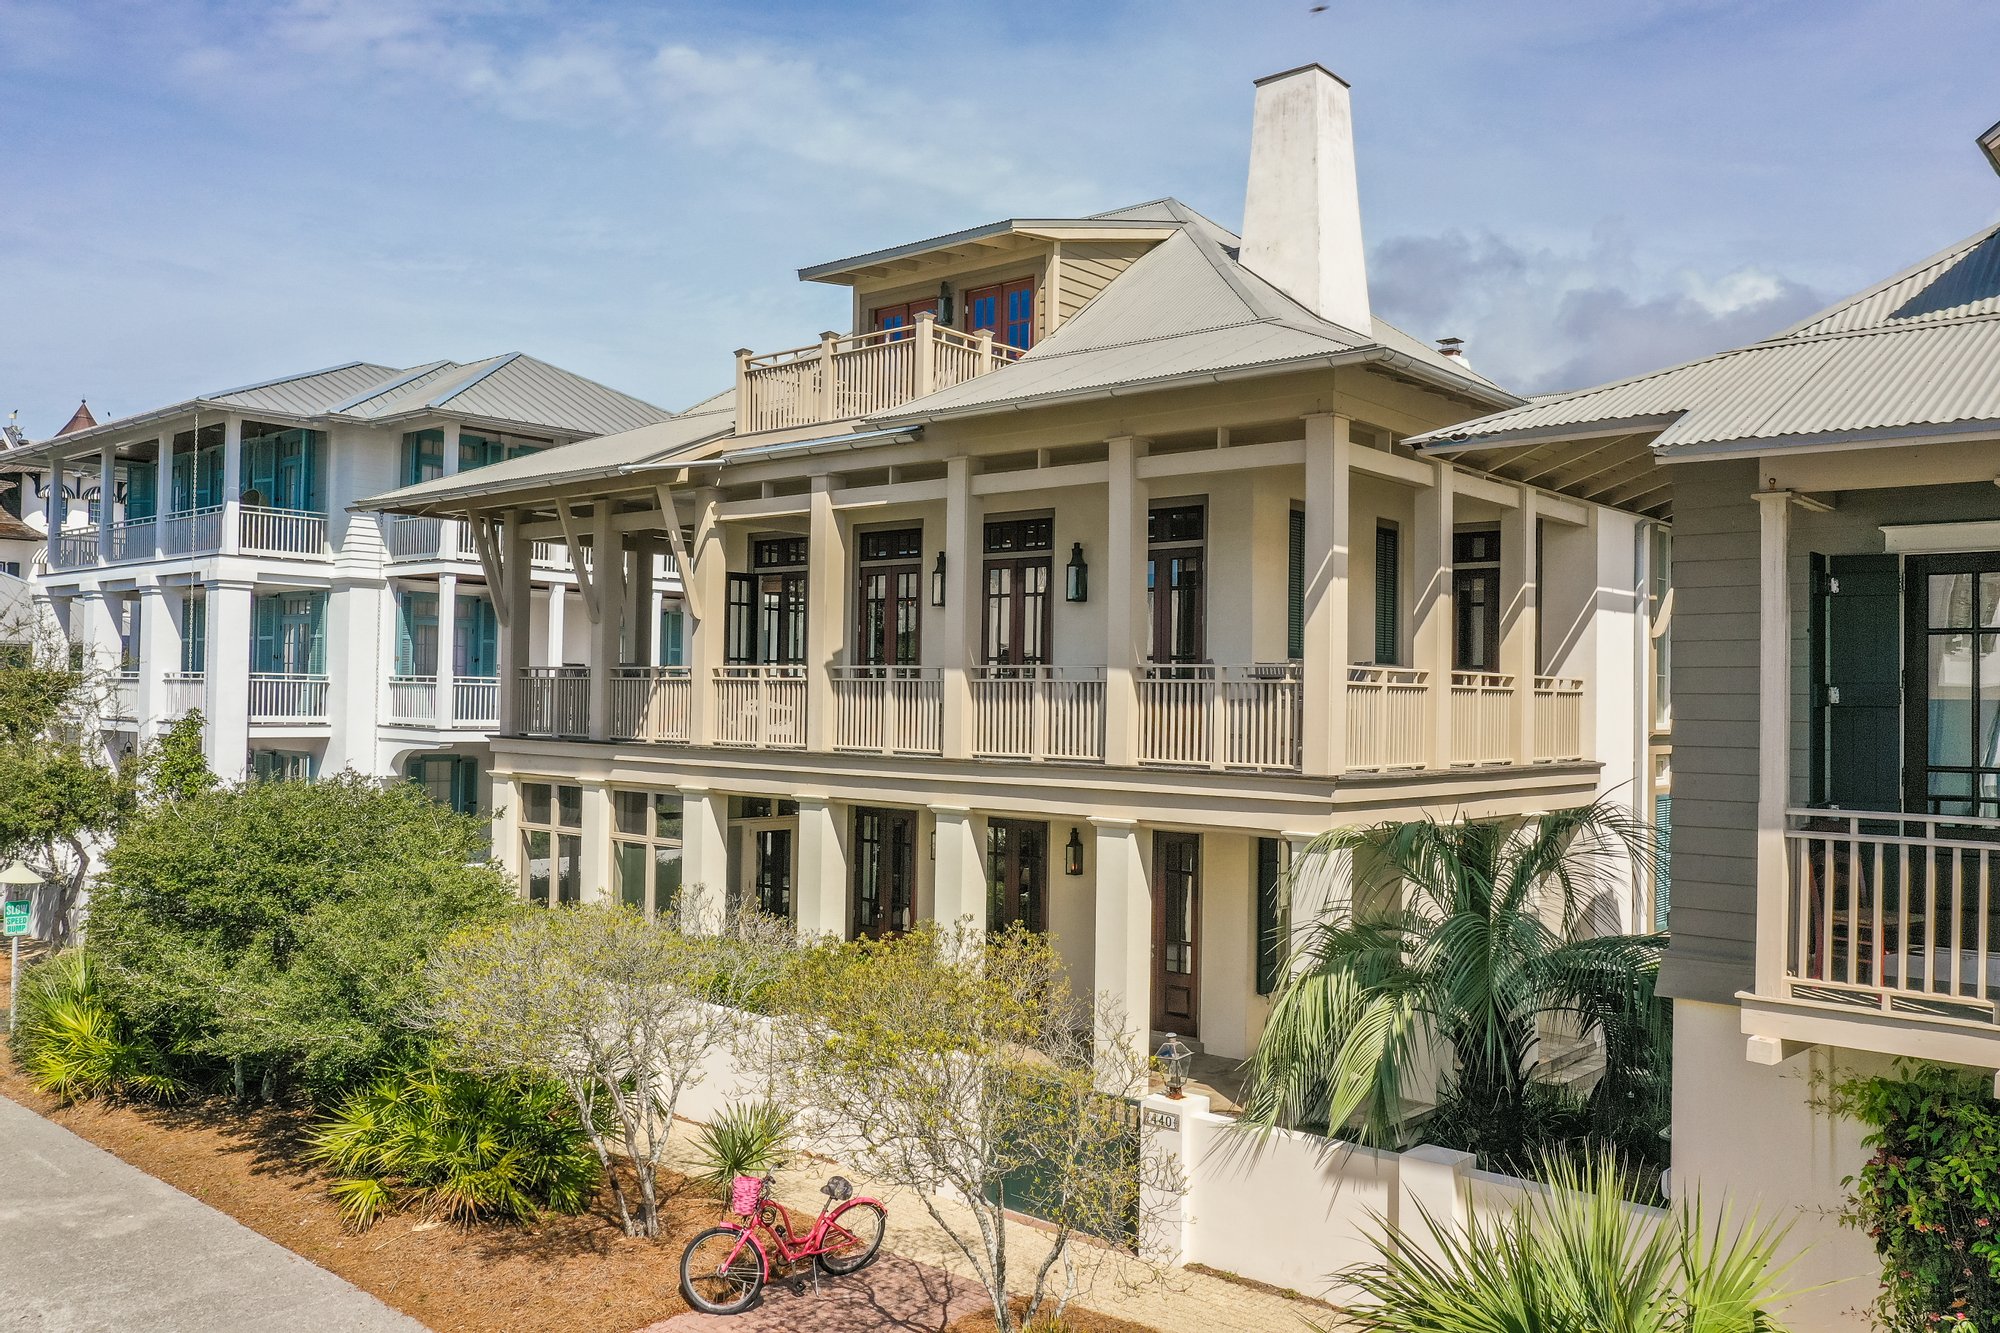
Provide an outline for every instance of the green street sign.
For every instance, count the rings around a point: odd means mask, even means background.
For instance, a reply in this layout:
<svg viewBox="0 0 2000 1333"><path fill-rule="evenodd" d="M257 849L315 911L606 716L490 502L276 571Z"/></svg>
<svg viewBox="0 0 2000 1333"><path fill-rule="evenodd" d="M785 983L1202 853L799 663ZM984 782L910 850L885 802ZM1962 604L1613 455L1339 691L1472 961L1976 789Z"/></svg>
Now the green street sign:
<svg viewBox="0 0 2000 1333"><path fill-rule="evenodd" d="M29 934L32 900L27 899L7 900L0 907L0 919L4 919L4 936L11 937Z"/></svg>

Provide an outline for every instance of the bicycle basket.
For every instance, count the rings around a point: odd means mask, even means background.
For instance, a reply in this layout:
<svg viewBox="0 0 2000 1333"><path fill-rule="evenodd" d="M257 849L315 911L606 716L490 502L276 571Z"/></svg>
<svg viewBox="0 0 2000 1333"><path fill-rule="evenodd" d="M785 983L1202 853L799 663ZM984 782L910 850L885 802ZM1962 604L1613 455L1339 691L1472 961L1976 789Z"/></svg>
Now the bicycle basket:
<svg viewBox="0 0 2000 1333"><path fill-rule="evenodd" d="M733 1214L754 1219L757 1215L763 1199L765 1183L761 1177L749 1175L737 1175L733 1181L730 1196L730 1207Z"/></svg>

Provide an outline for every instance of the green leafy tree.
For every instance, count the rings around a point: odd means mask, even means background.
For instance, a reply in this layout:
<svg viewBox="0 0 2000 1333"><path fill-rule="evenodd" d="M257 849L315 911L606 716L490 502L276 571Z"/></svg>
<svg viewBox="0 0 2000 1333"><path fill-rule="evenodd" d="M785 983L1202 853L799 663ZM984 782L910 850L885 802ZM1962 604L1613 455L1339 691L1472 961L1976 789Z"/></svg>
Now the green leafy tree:
<svg viewBox="0 0 2000 1333"><path fill-rule="evenodd" d="M147 796L157 800L172 802L206 794L216 789L220 782L206 762L203 743L205 720L200 710L191 710L174 720L141 757L141 780Z"/></svg>
<svg viewBox="0 0 2000 1333"><path fill-rule="evenodd" d="M482 822L455 814L408 783L370 781L350 774L318 783L264 783L202 791L182 783L180 799L149 804L127 821L108 856L93 901L92 938L110 1003L140 1034L194 1067L207 1063L230 1070L240 1096L249 1078L260 1078L268 1098L287 1080L301 1080L314 1095L329 1094L380 1068L417 1041L424 960L453 929L505 913L514 898L505 875L486 860Z"/></svg>
<svg viewBox="0 0 2000 1333"><path fill-rule="evenodd" d="M1601 1033L1621 1043L1609 1056L1618 1073L1607 1096L1630 1097L1636 1087L1664 1106L1664 1020L1652 987L1665 937L1606 933L1616 917L1605 908L1655 856L1651 832L1616 805L1604 802L1518 821L1427 820L1332 832L1307 852L1354 853L1354 909L1313 922L1300 964L1281 986L1250 1064L1248 1115L1256 1123L1344 1127L1356 1119L1364 1140L1394 1146L1403 1144L1406 1101L1441 1100L1454 1109L1462 1147L1499 1161L1516 1161L1542 1136L1537 1124L1550 1099L1538 1095L1532 1069L1547 1020L1566 1021L1581 1037ZM1432 1078L1440 1049L1448 1059L1442 1085L1407 1086L1412 1078Z"/></svg>

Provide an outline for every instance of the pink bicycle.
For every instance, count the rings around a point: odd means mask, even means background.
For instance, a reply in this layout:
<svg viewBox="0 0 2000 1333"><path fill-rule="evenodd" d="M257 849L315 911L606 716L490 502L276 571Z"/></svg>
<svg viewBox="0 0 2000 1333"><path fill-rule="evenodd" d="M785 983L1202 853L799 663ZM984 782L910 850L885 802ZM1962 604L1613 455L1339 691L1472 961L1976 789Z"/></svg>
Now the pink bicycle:
<svg viewBox="0 0 2000 1333"><path fill-rule="evenodd" d="M681 1289L694 1309L719 1316L742 1313L755 1304L772 1275L773 1260L783 1269L810 1259L820 1271L838 1276L859 1272L877 1257L886 1226L886 1210L873 1198L854 1196L849 1181L834 1175L820 1190L828 1198L808 1231L800 1235L793 1215L770 1196L770 1177L737 1176L732 1184L730 1210L740 1220L708 1229L689 1242L681 1259Z"/></svg>

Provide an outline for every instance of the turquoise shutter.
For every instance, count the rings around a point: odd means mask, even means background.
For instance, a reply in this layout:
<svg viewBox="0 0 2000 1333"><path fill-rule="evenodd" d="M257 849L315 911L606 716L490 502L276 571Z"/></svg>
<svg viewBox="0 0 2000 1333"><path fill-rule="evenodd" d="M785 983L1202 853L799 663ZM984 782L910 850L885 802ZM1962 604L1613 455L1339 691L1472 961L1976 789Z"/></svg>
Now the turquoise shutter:
<svg viewBox="0 0 2000 1333"><path fill-rule="evenodd" d="M126 481L125 518L129 521L141 521L155 517L157 506L157 473L151 463L126 469Z"/></svg>
<svg viewBox="0 0 2000 1333"><path fill-rule="evenodd" d="M1295 659L1303 658L1304 638L1305 544L1305 516L1301 510L1293 509L1289 515L1287 609L1287 655Z"/></svg>
<svg viewBox="0 0 2000 1333"><path fill-rule="evenodd" d="M307 674L322 675L325 670L325 615L327 604L327 593L314 593L309 599L310 635L310 655L306 668Z"/></svg>
<svg viewBox="0 0 2000 1333"><path fill-rule="evenodd" d="M261 674L282 671L281 640L281 610L280 599L269 596L255 598L253 621L253 671Z"/></svg>
<svg viewBox="0 0 2000 1333"><path fill-rule="evenodd" d="M395 673L399 676L409 676L415 674L414 661L414 635L412 621L412 595L406 592L399 592L396 598L396 644Z"/></svg>
<svg viewBox="0 0 2000 1333"><path fill-rule="evenodd" d="M1377 527L1375 549L1374 662L1379 665L1394 665L1399 661L1400 631L1399 590L1400 586L1399 531L1387 525Z"/></svg>

